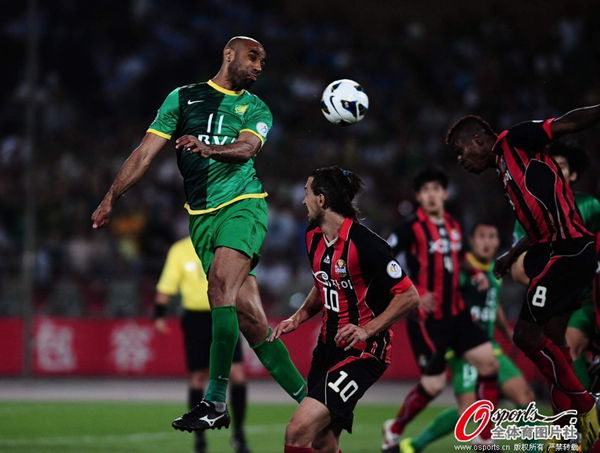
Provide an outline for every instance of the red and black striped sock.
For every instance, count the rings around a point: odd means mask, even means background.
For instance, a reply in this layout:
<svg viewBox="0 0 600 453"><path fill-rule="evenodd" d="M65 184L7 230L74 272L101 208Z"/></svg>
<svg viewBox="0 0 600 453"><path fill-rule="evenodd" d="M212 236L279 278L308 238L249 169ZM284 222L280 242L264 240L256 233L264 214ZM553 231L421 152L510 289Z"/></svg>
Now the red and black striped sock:
<svg viewBox="0 0 600 453"><path fill-rule="evenodd" d="M407 424L427 406L434 397L427 392L420 383L409 392L409 393L405 399L403 404L398 412L394 423L391 427L391 431L397 434L402 434Z"/></svg>
<svg viewBox="0 0 600 453"><path fill-rule="evenodd" d="M533 361L544 376L550 385L555 385L557 389L569 397L572 405L567 405L565 399L559 397L554 401L559 411L567 410L573 407L579 412L587 412L594 406L595 400L578 380L574 373L572 363L572 359L568 350L560 348L548 338L544 337L538 349L531 351L526 351L527 356Z"/></svg>

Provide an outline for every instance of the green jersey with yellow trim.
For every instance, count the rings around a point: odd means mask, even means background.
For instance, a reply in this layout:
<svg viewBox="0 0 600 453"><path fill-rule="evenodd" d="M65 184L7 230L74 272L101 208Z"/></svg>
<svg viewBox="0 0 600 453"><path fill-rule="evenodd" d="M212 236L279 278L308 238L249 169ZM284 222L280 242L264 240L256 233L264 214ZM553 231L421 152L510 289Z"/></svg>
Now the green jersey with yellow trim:
<svg viewBox="0 0 600 453"><path fill-rule="evenodd" d="M201 83L197 83L177 88L166 97L148 131L167 139L178 138L184 135L193 135L206 144L217 145L227 145L235 142L241 132L247 131L259 137L263 145L272 124L272 115L266 104L256 96L244 90L235 92L223 88L211 81ZM192 153L184 149L177 149L178 166L184 179L184 187L187 200L186 208L190 214L202 214L213 211L244 198L262 198L267 196L263 189L254 169L254 157L243 163L229 163L221 162Z"/></svg>
<svg viewBox="0 0 600 453"><path fill-rule="evenodd" d="M467 260L474 268L484 272L489 282L489 288L485 291L478 291L477 285L467 273L461 271L460 280L460 284L461 292L473 318L487 334L491 341L494 339L494 332L498 306L502 281L496 278L493 272L494 267L493 263L487 264L480 262L472 253L467 253Z"/></svg>

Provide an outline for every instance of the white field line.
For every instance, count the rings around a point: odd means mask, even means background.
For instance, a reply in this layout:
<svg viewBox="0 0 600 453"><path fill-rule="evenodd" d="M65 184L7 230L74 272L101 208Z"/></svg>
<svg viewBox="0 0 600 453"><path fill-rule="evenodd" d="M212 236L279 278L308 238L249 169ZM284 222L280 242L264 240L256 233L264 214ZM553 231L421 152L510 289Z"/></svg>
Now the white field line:
<svg viewBox="0 0 600 453"><path fill-rule="evenodd" d="M144 442L152 440L156 441L169 440L186 433L174 432L143 432L118 435L102 435L98 436L94 435L74 436L44 437L29 439L2 439L0 436L0 447L39 446L69 446L87 444L115 444ZM286 426L285 424L269 424L267 425L250 425L245 428L245 433L250 434L282 433L282 437ZM211 432L210 436L221 437L228 437L230 434L229 430L216 430ZM353 431L355 433L367 430L359 426L355 425Z"/></svg>
<svg viewBox="0 0 600 453"><path fill-rule="evenodd" d="M67 446L81 444L107 444L129 442L129 443L144 442L151 440L167 440L187 433L174 432L143 432L118 435L95 435L73 436L47 437L28 439L2 439L0 436L0 447L23 446L39 446L43 445L62 446ZM245 428L246 433L253 434L262 434L266 433L279 432L283 433L286 425L282 424L272 424L270 425L252 425ZM211 436L226 437L230 435L229 430L216 430L210 434Z"/></svg>

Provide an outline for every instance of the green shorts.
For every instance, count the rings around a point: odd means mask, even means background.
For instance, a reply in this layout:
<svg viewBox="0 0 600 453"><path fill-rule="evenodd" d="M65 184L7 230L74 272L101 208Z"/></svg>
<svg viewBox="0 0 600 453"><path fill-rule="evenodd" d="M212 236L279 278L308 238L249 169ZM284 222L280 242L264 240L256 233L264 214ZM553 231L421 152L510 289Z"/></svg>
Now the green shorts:
<svg viewBox="0 0 600 453"><path fill-rule="evenodd" d="M593 307L591 303L587 303L580 308L574 311L571 316L568 322L568 327L574 328L579 330L591 338L594 333L594 318L595 316Z"/></svg>
<svg viewBox="0 0 600 453"><path fill-rule="evenodd" d="M191 239L197 254L201 261L204 271L208 275L211 264L214 258L215 252L218 247L227 247L238 251L249 257L252 261L251 269L255 267L260 257L260 250L267 231L267 204L265 198L246 198L212 212L198 215L190 215L189 231Z"/></svg>
<svg viewBox="0 0 600 453"><path fill-rule="evenodd" d="M475 368L461 358L453 357L447 361L452 371L452 383L455 394L474 393L477 379L477 372ZM512 378L523 375L521 372L508 356L499 348L495 346L494 353L499 363L498 385L500 385Z"/></svg>

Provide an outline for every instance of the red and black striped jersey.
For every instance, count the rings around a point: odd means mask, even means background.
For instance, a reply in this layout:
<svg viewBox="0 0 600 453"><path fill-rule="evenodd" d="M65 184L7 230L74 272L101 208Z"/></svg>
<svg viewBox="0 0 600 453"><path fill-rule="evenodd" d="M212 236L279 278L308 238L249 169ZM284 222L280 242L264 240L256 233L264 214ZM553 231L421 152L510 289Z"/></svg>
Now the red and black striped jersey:
<svg viewBox="0 0 600 453"><path fill-rule="evenodd" d="M434 294L435 306L432 311L427 312L423 309L418 310L419 317L423 319L428 318L439 319L450 316L455 316L466 307L459 288L460 278L460 266L462 261L463 251L462 235L460 224L449 214L445 212L443 221L438 223L432 222L423 210L419 208L414 216L401 225L398 229L394 231L388 240L394 254L405 253L407 270L421 296L430 292Z"/></svg>
<svg viewBox="0 0 600 453"><path fill-rule="evenodd" d="M576 207L572 191L569 185L564 179L561 169L548 152L546 146L552 139L551 124L554 118L543 121L530 121L521 123L499 134L493 150L496 154L496 168L517 219L523 227L531 243L545 243L564 239L579 238L592 235L586 228Z"/></svg>
<svg viewBox="0 0 600 453"><path fill-rule="evenodd" d="M306 243L315 285L323 305L322 325L319 342L331 345L335 344L334 338L338 330L348 324L363 326L380 314L386 309L393 296L409 289L413 284L396 261L387 242L366 227L350 218L346 218L343 223L336 239L329 243L320 227L313 226L308 229L306 235ZM354 347L378 358L386 363L390 363L391 337L392 333L388 328Z"/></svg>

